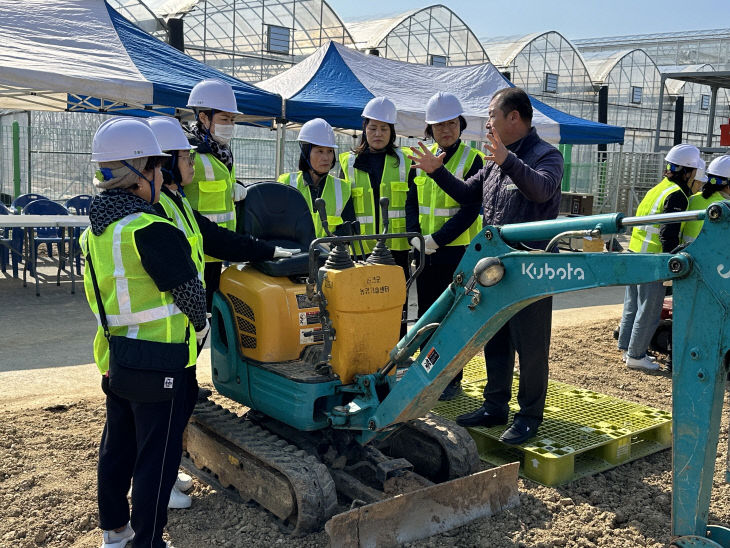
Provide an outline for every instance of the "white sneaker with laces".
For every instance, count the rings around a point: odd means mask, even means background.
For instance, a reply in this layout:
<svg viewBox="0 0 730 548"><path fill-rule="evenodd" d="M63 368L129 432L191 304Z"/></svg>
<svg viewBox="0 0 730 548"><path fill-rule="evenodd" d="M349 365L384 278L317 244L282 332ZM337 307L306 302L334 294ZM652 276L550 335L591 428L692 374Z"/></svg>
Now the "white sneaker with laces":
<svg viewBox="0 0 730 548"><path fill-rule="evenodd" d="M107 531L103 531L103 542L100 548L123 548L132 541L135 535L134 531L129 522L122 531L118 532L113 530Z"/></svg>
<svg viewBox="0 0 730 548"><path fill-rule="evenodd" d="M649 371L655 371L659 369L660 365L646 356L642 358L638 359L632 358L627 356L626 363L627 367L634 369L641 369Z"/></svg>
<svg viewBox="0 0 730 548"><path fill-rule="evenodd" d="M628 352L626 351L622 351L622 361L626 362L626 361L628 357ZM656 358L655 357L648 354L645 354L645 358L651 361L655 362Z"/></svg>
<svg viewBox="0 0 730 548"><path fill-rule="evenodd" d="M192 488L193 484L193 481L191 476L183 472L179 471L177 477L174 487L180 491L185 492Z"/></svg>
<svg viewBox="0 0 730 548"><path fill-rule="evenodd" d="M168 508L175 509L186 509L191 507L192 501L191 497L183 493L174 486L171 492L169 501Z"/></svg>

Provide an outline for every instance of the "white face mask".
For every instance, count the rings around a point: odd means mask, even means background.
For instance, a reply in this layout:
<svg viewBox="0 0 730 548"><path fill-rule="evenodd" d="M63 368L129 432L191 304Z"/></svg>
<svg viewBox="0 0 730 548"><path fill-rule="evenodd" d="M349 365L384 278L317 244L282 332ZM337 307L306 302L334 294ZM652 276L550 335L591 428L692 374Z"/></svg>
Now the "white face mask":
<svg viewBox="0 0 730 548"><path fill-rule="evenodd" d="M233 136L235 127L233 124L229 125L220 125L216 124L212 133L213 138L219 143L223 145L228 145L231 140Z"/></svg>

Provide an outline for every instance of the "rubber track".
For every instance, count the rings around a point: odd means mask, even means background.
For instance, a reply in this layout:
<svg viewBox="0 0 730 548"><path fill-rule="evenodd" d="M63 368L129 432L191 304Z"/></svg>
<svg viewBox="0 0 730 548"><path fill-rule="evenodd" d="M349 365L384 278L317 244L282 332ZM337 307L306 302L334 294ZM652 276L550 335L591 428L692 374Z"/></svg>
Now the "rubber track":
<svg viewBox="0 0 730 548"><path fill-rule="evenodd" d="M449 465L449 480L469 475L478 471L480 460L476 445L467 430L457 425L452 421L431 413L425 416L405 423L403 427L412 429L437 442L443 449Z"/></svg>
<svg viewBox="0 0 730 548"><path fill-rule="evenodd" d="M264 463L286 478L295 497L297 508L296 519L292 518L288 520L292 535L301 535L320 530L326 521L336 512L337 500L335 485L325 465L304 451L297 448L278 436L242 418L212 402L206 401L197 404L192 420L214 432L234 445L241 451Z"/></svg>

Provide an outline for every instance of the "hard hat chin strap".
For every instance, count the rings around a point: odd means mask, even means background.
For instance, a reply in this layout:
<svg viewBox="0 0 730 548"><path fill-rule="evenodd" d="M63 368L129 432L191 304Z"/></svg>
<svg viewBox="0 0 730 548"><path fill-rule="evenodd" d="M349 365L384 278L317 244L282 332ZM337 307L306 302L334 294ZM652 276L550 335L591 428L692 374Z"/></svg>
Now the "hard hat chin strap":
<svg viewBox="0 0 730 548"><path fill-rule="evenodd" d="M153 204L155 203L155 195L156 197L154 181L149 179L141 172L125 161L120 162L134 173L148 182L150 186L151 194L150 203Z"/></svg>

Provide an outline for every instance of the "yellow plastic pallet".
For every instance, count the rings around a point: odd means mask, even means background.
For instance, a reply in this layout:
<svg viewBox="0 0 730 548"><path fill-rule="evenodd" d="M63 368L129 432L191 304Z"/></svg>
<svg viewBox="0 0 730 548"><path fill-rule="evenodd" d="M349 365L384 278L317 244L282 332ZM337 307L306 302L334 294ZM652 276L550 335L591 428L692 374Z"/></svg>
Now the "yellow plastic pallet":
<svg viewBox="0 0 730 548"><path fill-rule="evenodd" d="M520 460L520 475L547 486L555 486L604 471L619 465L671 447L671 414L663 411L554 381L549 381L544 419L536 437L520 446L510 446L497 441L507 426L469 428L470 433L475 440L482 460L497 465ZM483 401L485 378L483 358L474 358L465 369L463 394L449 402L441 402L434 408L434 412L450 419L479 407ZM513 398L510 404L510 421L518 408L516 400L519 378L516 374L513 380ZM481 375L482 380L471 380Z"/></svg>

